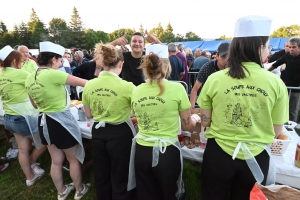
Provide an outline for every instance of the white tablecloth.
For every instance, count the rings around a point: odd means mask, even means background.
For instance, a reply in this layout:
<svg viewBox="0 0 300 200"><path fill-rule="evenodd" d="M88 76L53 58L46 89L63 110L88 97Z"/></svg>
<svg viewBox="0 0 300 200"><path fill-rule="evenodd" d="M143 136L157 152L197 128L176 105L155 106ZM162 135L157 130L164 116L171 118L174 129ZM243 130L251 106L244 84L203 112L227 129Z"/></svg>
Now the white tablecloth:
<svg viewBox="0 0 300 200"><path fill-rule="evenodd" d="M291 142L288 148L283 156L272 156L273 159L276 164L276 182L279 183L291 186L300 189L300 168L296 167L294 164L295 155L296 147L297 142L300 142L300 138L299 137L295 131L291 131L289 132L293 139L293 142ZM192 149L188 149L187 147L183 147L182 150L182 154L184 158L196 161L202 162L203 158L204 149L202 149L198 147L196 147Z"/></svg>

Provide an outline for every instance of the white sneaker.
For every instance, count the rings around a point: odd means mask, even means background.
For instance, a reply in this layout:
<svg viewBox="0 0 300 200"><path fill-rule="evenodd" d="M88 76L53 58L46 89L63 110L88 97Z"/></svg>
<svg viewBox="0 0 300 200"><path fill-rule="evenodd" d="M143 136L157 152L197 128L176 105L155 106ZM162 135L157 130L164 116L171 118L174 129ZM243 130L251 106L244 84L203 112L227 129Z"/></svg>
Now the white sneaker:
<svg viewBox="0 0 300 200"><path fill-rule="evenodd" d="M41 175L43 175L45 172L45 170L40 167L38 163L35 163L31 165L31 168L34 174Z"/></svg>
<svg viewBox="0 0 300 200"><path fill-rule="evenodd" d="M81 192L77 191L76 192L74 198L75 200L79 200L80 199L88 192L89 188L91 185L92 184L88 183L86 184L82 184L83 186L83 190Z"/></svg>
<svg viewBox="0 0 300 200"><path fill-rule="evenodd" d="M18 149L11 149L10 154L10 158L13 159L18 157Z"/></svg>
<svg viewBox="0 0 300 200"><path fill-rule="evenodd" d="M36 180L38 180L44 175L41 175L35 174L33 179L31 180L26 180L26 185L29 187L33 185L38 181Z"/></svg>
<svg viewBox="0 0 300 200"><path fill-rule="evenodd" d="M73 183L69 183L71 184L65 185L66 187L65 191L62 193L58 193L58 200L65 200L68 196L73 189L74 191L74 187L75 188Z"/></svg>

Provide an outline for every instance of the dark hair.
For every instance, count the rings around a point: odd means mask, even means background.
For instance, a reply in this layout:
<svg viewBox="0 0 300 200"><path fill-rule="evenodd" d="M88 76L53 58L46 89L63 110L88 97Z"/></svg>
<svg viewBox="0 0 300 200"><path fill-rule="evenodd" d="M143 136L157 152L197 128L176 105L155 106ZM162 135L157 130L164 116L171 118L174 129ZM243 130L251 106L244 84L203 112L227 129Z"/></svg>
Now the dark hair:
<svg viewBox="0 0 300 200"><path fill-rule="evenodd" d="M113 46L109 44L103 44L99 43L97 44L96 45L95 58L96 60L99 59L103 62L104 66L103 67L115 68L120 61L124 61L123 53Z"/></svg>
<svg viewBox="0 0 300 200"><path fill-rule="evenodd" d="M262 63L261 56L258 51L261 46L261 45L265 45L269 38L268 36L257 36L253 37L245 37L233 38L233 39L230 45L228 55L228 63L229 71L226 73L233 78L242 79L246 77L244 69L245 70L247 71L250 76L250 73L246 67L242 65L242 62L254 62L261 66L262 68Z"/></svg>
<svg viewBox="0 0 300 200"><path fill-rule="evenodd" d="M24 59L24 55L18 51L15 50L13 51L8 55L4 61L3 62L0 58L0 67L10 67L12 62L15 60L16 60L17 67L23 60Z"/></svg>
<svg viewBox="0 0 300 200"><path fill-rule="evenodd" d="M38 65L43 66L48 66L50 65L51 67L52 63L51 60L54 56L57 59L63 57L60 55L55 53L49 52L40 52L40 54L38 56L37 61Z"/></svg>
<svg viewBox="0 0 300 200"><path fill-rule="evenodd" d="M164 87L163 81L166 75L167 71L167 69L164 69L163 63L161 59L156 54L152 53L150 54L142 57L141 65L140 65L139 69L143 69L144 75L149 79L151 84L154 79L157 78L157 82L160 89L158 96L164 93L165 88Z"/></svg>
<svg viewBox="0 0 300 200"><path fill-rule="evenodd" d="M145 38L143 34L139 32L135 32L132 36L137 35L143 37L144 42L145 44Z"/></svg>

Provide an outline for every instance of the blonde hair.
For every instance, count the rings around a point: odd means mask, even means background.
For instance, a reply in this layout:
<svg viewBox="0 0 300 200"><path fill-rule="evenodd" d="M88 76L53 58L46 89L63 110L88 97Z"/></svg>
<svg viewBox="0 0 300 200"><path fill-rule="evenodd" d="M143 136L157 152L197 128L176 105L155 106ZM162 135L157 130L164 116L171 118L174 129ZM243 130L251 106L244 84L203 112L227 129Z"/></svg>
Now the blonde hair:
<svg viewBox="0 0 300 200"><path fill-rule="evenodd" d="M186 56L191 55L192 55L192 52L190 48L186 48L185 50Z"/></svg>
<svg viewBox="0 0 300 200"><path fill-rule="evenodd" d="M197 49L194 54L194 56L195 58L200 57L201 53L201 51Z"/></svg>
<svg viewBox="0 0 300 200"><path fill-rule="evenodd" d="M145 76L146 77L149 79L151 85L154 79L157 79L157 82L160 89L160 91L158 95L159 96L163 94L165 89L163 81L166 76L170 63L167 63L165 59L161 59L155 54L153 53L142 57L142 61L140 66L139 69L142 69Z"/></svg>
<svg viewBox="0 0 300 200"><path fill-rule="evenodd" d="M99 43L95 45L95 51L94 60L101 60L104 66L102 67L107 67L112 68L116 67L119 62L124 60L122 52L118 51L115 47L109 44L105 44Z"/></svg>

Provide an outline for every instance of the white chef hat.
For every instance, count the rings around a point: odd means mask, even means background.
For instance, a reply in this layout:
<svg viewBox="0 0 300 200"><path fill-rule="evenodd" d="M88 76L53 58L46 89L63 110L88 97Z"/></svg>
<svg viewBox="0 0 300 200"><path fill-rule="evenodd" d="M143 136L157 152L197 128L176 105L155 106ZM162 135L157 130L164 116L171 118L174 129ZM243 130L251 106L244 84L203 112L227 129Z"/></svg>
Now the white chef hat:
<svg viewBox="0 0 300 200"><path fill-rule="evenodd" d="M168 55L168 47L165 45L157 44L153 44L151 45L147 45L146 48L146 55L148 55L152 53L157 54L159 58L166 58L170 57Z"/></svg>
<svg viewBox="0 0 300 200"><path fill-rule="evenodd" d="M234 33L234 37L243 37L262 36L269 36L270 34L272 19L268 18L269 17L251 15L249 16L243 17L239 19L238 20L235 24Z"/></svg>
<svg viewBox="0 0 300 200"><path fill-rule="evenodd" d="M40 52L50 52L58 54L62 56L63 56L65 52L65 48L61 46L48 41L44 42L40 42L39 44L40 48Z"/></svg>
<svg viewBox="0 0 300 200"><path fill-rule="evenodd" d="M3 62L5 60L10 53L14 50L11 46L8 45L4 47L0 50L0 58Z"/></svg>

